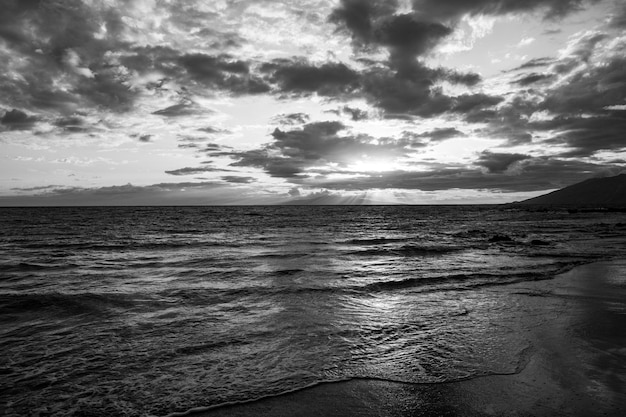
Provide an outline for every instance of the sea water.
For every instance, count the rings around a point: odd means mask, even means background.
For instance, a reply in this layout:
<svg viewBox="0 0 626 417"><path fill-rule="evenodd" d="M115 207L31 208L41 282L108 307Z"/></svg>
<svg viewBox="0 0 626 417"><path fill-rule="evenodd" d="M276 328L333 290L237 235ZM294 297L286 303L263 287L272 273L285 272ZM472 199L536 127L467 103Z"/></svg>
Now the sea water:
<svg viewBox="0 0 626 417"><path fill-rule="evenodd" d="M488 290L516 282L548 279L579 264L612 257L623 257L626 252L626 213L565 210L543 210L489 206L427 206L269 207L2 208L0 214L0 410L6 415L93 415L162 416L191 409L262 398L324 382L358 378L375 378L416 383L438 383L483 375L515 373L523 366L529 346L522 333L502 319L514 306Z"/></svg>

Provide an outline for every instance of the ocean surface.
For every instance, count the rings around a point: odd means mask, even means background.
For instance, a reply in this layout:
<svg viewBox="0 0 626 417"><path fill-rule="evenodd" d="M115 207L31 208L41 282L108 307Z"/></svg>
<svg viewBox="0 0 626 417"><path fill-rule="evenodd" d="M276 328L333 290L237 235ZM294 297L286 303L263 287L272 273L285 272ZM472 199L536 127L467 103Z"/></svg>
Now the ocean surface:
<svg viewBox="0 0 626 417"><path fill-rule="evenodd" d="M0 414L52 416L161 416L280 394L327 381L368 378L419 383L436 383L492 374L516 373L525 365L529 344L510 318L515 307L500 295L509 283L548 279L577 265L602 259L626 257L626 213L523 209L491 206L416 206L328 207L0 208Z"/></svg>

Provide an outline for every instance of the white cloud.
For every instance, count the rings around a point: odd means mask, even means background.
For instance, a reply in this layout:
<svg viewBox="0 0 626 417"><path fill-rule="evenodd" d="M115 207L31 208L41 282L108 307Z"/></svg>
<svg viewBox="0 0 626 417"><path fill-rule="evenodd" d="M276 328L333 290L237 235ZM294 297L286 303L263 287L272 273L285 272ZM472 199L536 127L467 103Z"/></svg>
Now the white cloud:
<svg viewBox="0 0 626 417"><path fill-rule="evenodd" d="M78 53L71 49L67 49L64 54L62 59L64 63L72 69L76 74L81 75L88 78L94 78L93 72L88 68L81 66L82 61Z"/></svg>
<svg viewBox="0 0 626 417"><path fill-rule="evenodd" d="M525 37L527 38L523 38L517 45L518 48L524 47L529 45L535 42L536 39L532 37Z"/></svg>
<svg viewBox="0 0 626 417"><path fill-rule="evenodd" d="M444 54L452 54L472 50L477 40L484 38L492 33L497 18L480 15L476 16L470 16L468 15L463 17L458 27L448 39L447 41L437 48L437 52Z"/></svg>

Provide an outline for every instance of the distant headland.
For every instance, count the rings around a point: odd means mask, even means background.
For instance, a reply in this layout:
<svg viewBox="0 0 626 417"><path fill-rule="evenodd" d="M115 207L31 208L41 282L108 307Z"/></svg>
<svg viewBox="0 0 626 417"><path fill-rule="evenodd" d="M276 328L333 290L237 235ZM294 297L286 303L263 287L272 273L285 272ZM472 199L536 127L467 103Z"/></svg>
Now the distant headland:
<svg viewBox="0 0 626 417"><path fill-rule="evenodd" d="M515 205L568 206L595 207L618 208L626 208L626 174L621 174L616 176L600 178L592 178L543 195L519 202L511 203Z"/></svg>

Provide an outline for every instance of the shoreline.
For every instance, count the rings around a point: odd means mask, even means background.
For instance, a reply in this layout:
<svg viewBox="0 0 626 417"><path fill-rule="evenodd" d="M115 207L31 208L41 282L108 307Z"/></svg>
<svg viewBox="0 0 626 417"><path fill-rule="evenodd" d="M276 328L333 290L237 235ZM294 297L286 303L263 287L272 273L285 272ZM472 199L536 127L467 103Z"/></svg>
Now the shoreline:
<svg viewBox="0 0 626 417"><path fill-rule="evenodd" d="M519 372L513 374L476 376L468 379L436 383L408 383L374 379L356 378L345 381L324 382L289 392L244 402L190 410L169 416L227 417L259 415L281 417L294 416L554 416L626 416L626 301L626 261L614 260L581 265L547 280L520 282L496 288L487 288L482 291L494 291L516 303L517 315L512 320L516 333L522 333L530 343L530 354Z"/></svg>

